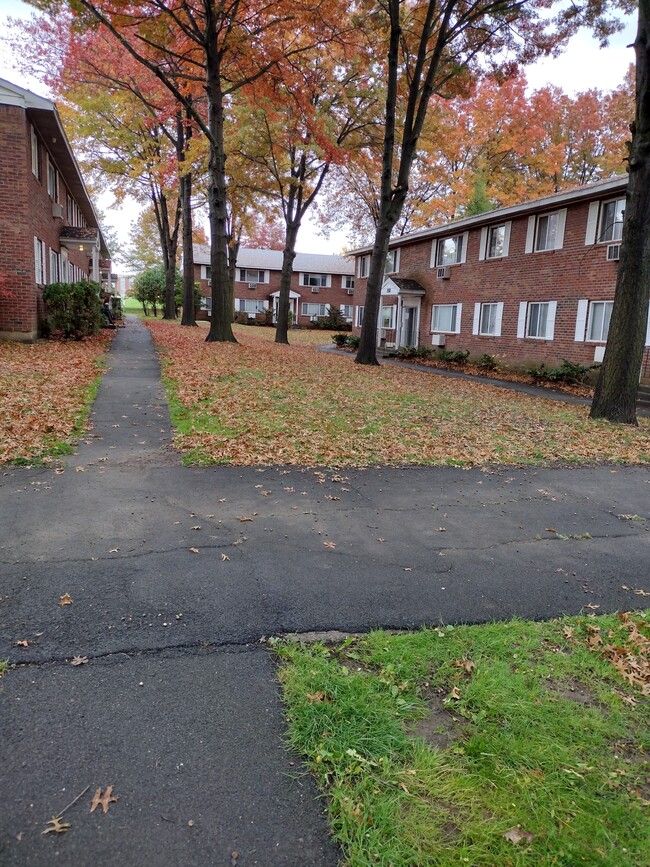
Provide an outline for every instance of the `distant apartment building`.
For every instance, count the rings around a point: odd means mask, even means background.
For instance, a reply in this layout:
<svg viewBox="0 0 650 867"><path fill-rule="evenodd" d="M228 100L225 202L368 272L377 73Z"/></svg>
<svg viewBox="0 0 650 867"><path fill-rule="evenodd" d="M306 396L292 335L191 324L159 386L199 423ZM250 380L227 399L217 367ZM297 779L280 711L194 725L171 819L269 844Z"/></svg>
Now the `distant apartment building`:
<svg viewBox="0 0 650 867"><path fill-rule="evenodd" d="M390 349L405 346L429 346L468 350L475 356L486 354L511 362L541 362L554 365L564 359L587 365L603 359L614 295L621 240L627 180L625 176L404 235L391 241L382 289L377 343ZM357 333L361 327L371 247L356 250L354 326ZM649 322L644 359L644 375L650 374L650 326Z"/></svg>
<svg viewBox="0 0 650 867"><path fill-rule="evenodd" d="M36 339L44 310L41 289L50 282L73 282L84 277L100 282L102 272L110 275L110 255L100 231L96 215L54 103L0 78L0 256L0 337L29 341Z"/></svg>
<svg viewBox="0 0 650 867"><path fill-rule="evenodd" d="M306 326L317 318L328 315L331 306L336 306L351 323L353 316L354 275L354 263L352 259L330 255L297 253L294 261L290 292L290 310L294 322L300 326ZM267 310L273 311L274 320L278 305L283 255L281 251L261 249L240 248L237 259L234 288L235 312L247 314L251 318ZM194 256L196 278L200 286L203 307L209 312L211 303L209 282L210 276L210 251L207 246L194 245Z"/></svg>

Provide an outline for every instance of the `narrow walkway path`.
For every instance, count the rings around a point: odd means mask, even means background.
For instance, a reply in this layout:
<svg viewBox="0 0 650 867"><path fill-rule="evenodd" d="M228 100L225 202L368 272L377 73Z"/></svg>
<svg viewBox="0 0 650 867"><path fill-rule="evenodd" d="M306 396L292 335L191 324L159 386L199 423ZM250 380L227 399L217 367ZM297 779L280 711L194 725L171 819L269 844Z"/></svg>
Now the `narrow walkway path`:
<svg viewBox="0 0 650 867"><path fill-rule="evenodd" d="M18 664L0 682L2 793L0 864L93 867L134 865L218 867L335 865L337 858L312 781L282 743L285 730L273 661L261 640L262 636L330 629L410 628L442 622L477 622L514 616L547 618L584 609L602 612L639 606L635 589L650 591L650 469L641 467L455 469L381 467L333 472L297 467L183 467L171 446L169 420L149 331L134 320L116 337L92 416L94 427L60 475L51 469L9 469L0 474L0 658ZM46 823L88 785L91 790L64 815L72 829L62 836L41 835ZM109 785L120 798L106 814L89 812L91 793ZM89 660L72 667L74 656ZM67 593L72 604L58 604Z"/></svg>

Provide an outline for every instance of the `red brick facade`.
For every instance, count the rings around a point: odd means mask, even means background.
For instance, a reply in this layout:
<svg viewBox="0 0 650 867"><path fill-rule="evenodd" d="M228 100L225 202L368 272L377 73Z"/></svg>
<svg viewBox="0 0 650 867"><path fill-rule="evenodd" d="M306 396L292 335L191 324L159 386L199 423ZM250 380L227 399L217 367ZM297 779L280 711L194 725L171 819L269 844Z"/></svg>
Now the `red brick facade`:
<svg viewBox="0 0 650 867"><path fill-rule="evenodd" d="M99 232L96 219L54 107L51 103L7 82L0 81L0 250L0 337L31 341L37 337L39 322L43 314L42 289L47 283L65 279L72 280L93 275L93 254L97 263L100 247L108 255ZM87 241L61 243L65 225L90 227ZM37 275L37 247L42 265ZM48 192L48 164L51 190ZM33 162L33 144L36 148Z"/></svg>
<svg viewBox="0 0 650 867"><path fill-rule="evenodd" d="M390 277L414 279L424 290L419 302L418 346L431 346L443 341L446 348L469 350L473 356L487 354L511 363L545 362L549 366L566 359L585 365L601 360L606 334L598 330L598 317L605 308L597 302L612 302L616 280L616 261L607 261L607 248L616 242L616 236L606 241L603 235L605 204L625 199L626 178L622 178L513 208L503 209L395 240L390 249L399 249L398 271L385 277L385 293L391 286L386 282ZM449 265L444 279L439 277L434 251L442 239L459 235L464 238L463 262ZM382 295L382 307L397 306L394 313L383 312L385 324L392 316L397 328L379 329L379 343L404 345L403 332L399 331L401 310L405 300L396 292ZM563 234L559 248L536 251L541 217L562 212ZM509 241L506 256L486 258L489 228L508 224ZM455 328L449 328L450 322L432 321L433 307L457 304ZM366 280L359 277L364 251L357 251L357 290L354 304L364 304ZM542 336L529 336L540 330L538 319L541 309L548 327ZM495 305L490 312L476 305ZM480 334L482 323L491 334ZM495 314L490 324L488 313ZM359 320L355 309L355 327Z"/></svg>
<svg viewBox="0 0 650 867"><path fill-rule="evenodd" d="M290 308L297 326L308 327L313 318L327 315L328 307L335 306L352 320L354 297L353 261L334 256L311 256L307 254L297 254L290 286L291 295ZM235 313L246 313L254 319L253 301L273 311L280 288L282 254L276 251L244 249L240 251L234 287ZM203 298L209 299L210 291L205 264L196 263L194 268ZM195 260L209 261L209 252L205 248L195 249ZM306 275L311 275L312 282L323 282L328 285L304 285L307 279ZM240 266L243 261L245 268Z"/></svg>

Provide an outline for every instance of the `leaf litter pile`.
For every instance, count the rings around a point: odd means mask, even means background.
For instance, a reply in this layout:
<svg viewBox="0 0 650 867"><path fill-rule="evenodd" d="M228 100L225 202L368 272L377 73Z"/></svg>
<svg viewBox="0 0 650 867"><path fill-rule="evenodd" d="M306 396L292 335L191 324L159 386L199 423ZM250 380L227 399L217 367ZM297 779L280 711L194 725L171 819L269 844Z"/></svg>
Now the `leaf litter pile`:
<svg viewBox="0 0 650 867"><path fill-rule="evenodd" d="M553 461L612 462L650 462L650 421L641 418L638 429L588 420L588 407L535 398L483 384L444 378L385 365L375 368L353 364L353 359L330 355L300 342L301 332L289 335L294 344L288 347L271 343L273 330L249 327L237 330L239 344L205 343L203 329L183 329L172 323L148 322L163 360L177 442L188 463L225 463L237 465L312 464L361 466L371 464L445 464L470 466L497 463L541 463ZM316 331L317 342L326 343L329 335Z"/></svg>
<svg viewBox="0 0 650 867"><path fill-rule="evenodd" d="M331 824L347 864L526 865L592 865L632 867L650 863L650 611L602 616L579 616L542 623L519 621L472 626L447 626L400 634L376 632L332 645L271 641L280 660L279 676L286 703L290 745L302 755L326 796Z"/></svg>
<svg viewBox="0 0 650 867"><path fill-rule="evenodd" d="M88 407L100 371L99 358L108 348L110 337L103 333L80 341L39 341L34 344L22 344L12 341L0 341L0 414L2 421L0 428L0 463L38 459L48 452L56 453L66 450L67 441L78 432Z"/></svg>

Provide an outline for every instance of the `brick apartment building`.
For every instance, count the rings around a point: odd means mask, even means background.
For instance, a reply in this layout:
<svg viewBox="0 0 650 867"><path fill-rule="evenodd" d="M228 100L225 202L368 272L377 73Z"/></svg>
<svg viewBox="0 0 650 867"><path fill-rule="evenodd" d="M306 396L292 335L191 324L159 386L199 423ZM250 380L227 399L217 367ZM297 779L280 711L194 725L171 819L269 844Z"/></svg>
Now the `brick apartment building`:
<svg viewBox="0 0 650 867"><path fill-rule="evenodd" d="M0 337L32 342L37 337L39 322L43 315L42 287L46 284L59 281L69 282L88 277L100 282L101 270L110 274L109 255L79 169L53 103L0 78L0 250Z"/></svg>
<svg viewBox="0 0 650 867"><path fill-rule="evenodd" d="M390 244L382 292L378 344L388 348L419 345L469 350L473 356L490 355L511 363L542 362L551 365L566 359L583 365L602 361L614 295L627 181L626 175L516 206L504 208L396 238ZM356 276L354 330L360 331L371 247L354 251ZM649 322L644 359L644 375L650 374L650 326Z"/></svg>
<svg viewBox="0 0 650 867"><path fill-rule="evenodd" d="M290 308L294 322L300 326L306 326L318 317L327 315L331 306L336 306L347 320L353 321L354 262L344 257L328 255L297 253L294 261L290 292ZM259 249L241 248L238 253L234 289L235 313L245 313L251 318L267 310L277 311L283 255L281 251ZM203 308L209 312L211 303L209 282L210 268L210 251L208 247L194 244L194 258L196 278L199 283Z"/></svg>

